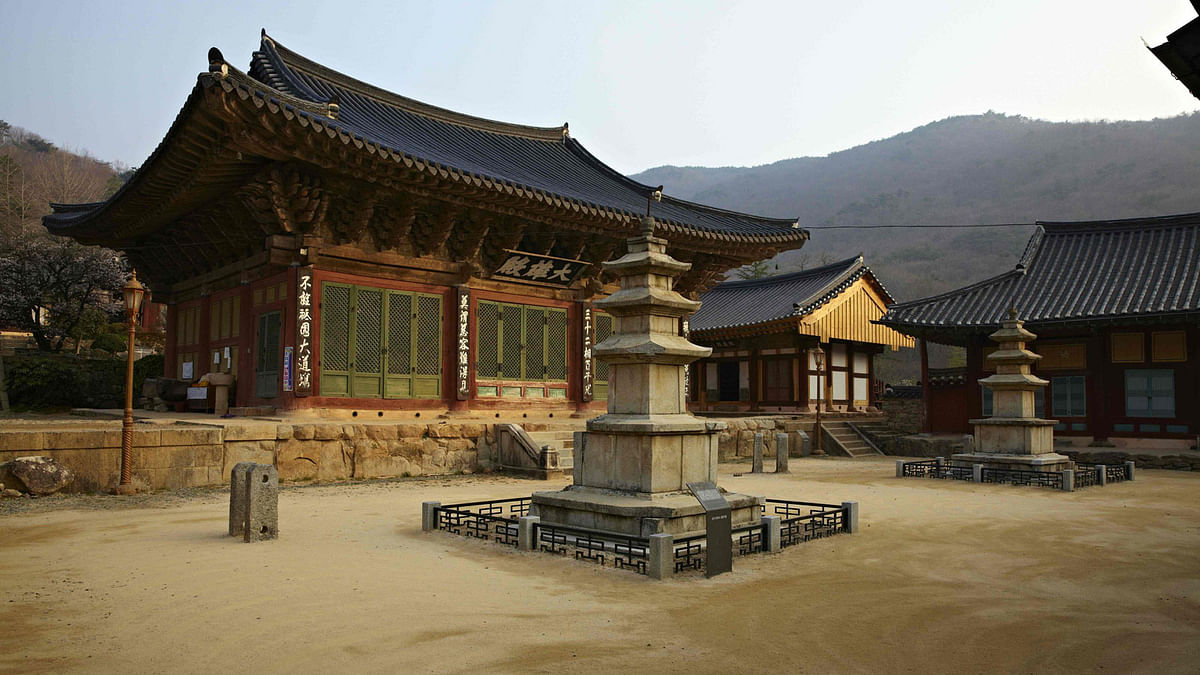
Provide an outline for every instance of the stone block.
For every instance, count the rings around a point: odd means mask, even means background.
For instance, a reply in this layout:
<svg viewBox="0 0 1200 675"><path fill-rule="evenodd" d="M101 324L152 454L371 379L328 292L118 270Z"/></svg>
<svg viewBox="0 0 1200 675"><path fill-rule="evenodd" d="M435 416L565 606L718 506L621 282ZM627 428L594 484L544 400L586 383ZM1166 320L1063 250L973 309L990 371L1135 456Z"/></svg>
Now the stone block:
<svg viewBox="0 0 1200 675"><path fill-rule="evenodd" d="M463 438L476 439L486 435L485 426L486 425L465 423L460 425L460 433Z"/></svg>
<svg viewBox="0 0 1200 675"><path fill-rule="evenodd" d="M763 527L764 540L762 545L764 552L777 553L782 550L781 531L781 518L778 516L762 516L760 521Z"/></svg>
<svg viewBox="0 0 1200 675"><path fill-rule="evenodd" d="M307 441L313 439L315 434L315 426L310 424L292 425L292 437L297 440Z"/></svg>
<svg viewBox="0 0 1200 675"><path fill-rule="evenodd" d="M428 436L435 438L456 438L461 437L461 428L458 424L440 423L442 424L430 425L428 428Z"/></svg>
<svg viewBox="0 0 1200 675"><path fill-rule="evenodd" d="M229 536L244 536L248 496L246 478L250 468L256 464L252 462L240 462L231 467L229 519L228 532Z"/></svg>
<svg viewBox="0 0 1200 675"><path fill-rule="evenodd" d="M343 438L348 439L352 439L365 437L365 429L363 425L351 424L345 424L341 426L341 433Z"/></svg>
<svg viewBox="0 0 1200 675"><path fill-rule="evenodd" d="M293 426L289 424L279 424L274 428L276 429L275 436L276 440L287 440L293 438Z"/></svg>
<svg viewBox="0 0 1200 675"><path fill-rule="evenodd" d="M319 443L314 441L293 441L280 442L276 462L280 479L291 481L316 479L317 475L317 457L319 457Z"/></svg>
<svg viewBox="0 0 1200 675"><path fill-rule="evenodd" d="M229 477L234 466L240 463L274 464L275 458L274 448L265 449L263 443L258 441L227 443L220 447L221 451L220 458L218 463L221 467L222 477ZM197 448L197 455L203 455L206 459L209 455L208 447L203 449Z"/></svg>
<svg viewBox="0 0 1200 675"><path fill-rule="evenodd" d="M244 536L244 542L260 541L278 538L278 507L279 481L277 469L272 465L254 464L248 470L245 479L247 500Z"/></svg>
<svg viewBox="0 0 1200 675"><path fill-rule="evenodd" d="M419 424L401 424L394 427L398 438L422 438L426 435L426 431L429 425Z"/></svg>
<svg viewBox="0 0 1200 675"><path fill-rule="evenodd" d="M42 433L42 442L44 450L67 449L79 449L113 447L121 447L121 431L87 430L85 431L47 431Z"/></svg>
<svg viewBox="0 0 1200 675"><path fill-rule="evenodd" d="M319 444L317 478L322 481L335 480L342 480L352 477L353 461L353 447L341 441L330 441Z"/></svg>
<svg viewBox="0 0 1200 675"><path fill-rule="evenodd" d="M43 449L43 439L42 432L28 431L6 431L0 433L0 451L7 451L22 452L37 451Z"/></svg>
<svg viewBox="0 0 1200 675"><path fill-rule="evenodd" d="M393 441L397 439L397 430L395 425L366 425L364 428L366 438L377 441Z"/></svg>
<svg viewBox="0 0 1200 675"><path fill-rule="evenodd" d="M752 457L754 448L754 432L747 430L738 431L737 457Z"/></svg>
<svg viewBox="0 0 1200 675"><path fill-rule="evenodd" d="M139 428L135 425L133 432L133 445L135 448L140 447L155 447L161 445L161 429L151 429Z"/></svg>
<svg viewBox="0 0 1200 675"><path fill-rule="evenodd" d="M223 430L219 428L189 427L184 426L162 429L161 445L168 446L206 445L219 444L223 442L222 435Z"/></svg>
<svg viewBox="0 0 1200 675"><path fill-rule="evenodd" d="M802 430L798 430L793 433L794 441L790 448L792 456L805 457L810 456L812 451L812 445L810 436L808 432Z"/></svg>
<svg viewBox="0 0 1200 675"><path fill-rule="evenodd" d="M277 436L277 425L265 423L257 424L232 424L224 427L224 442L243 441L275 440Z"/></svg>
<svg viewBox="0 0 1200 675"><path fill-rule="evenodd" d="M722 432L717 435L718 451L718 457L719 461L728 461L736 458L738 440L735 432Z"/></svg>
<svg viewBox="0 0 1200 675"><path fill-rule="evenodd" d="M316 440L326 441L335 440L340 440L343 436L342 424L317 424L312 426L314 427L313 438Z"/></svg>

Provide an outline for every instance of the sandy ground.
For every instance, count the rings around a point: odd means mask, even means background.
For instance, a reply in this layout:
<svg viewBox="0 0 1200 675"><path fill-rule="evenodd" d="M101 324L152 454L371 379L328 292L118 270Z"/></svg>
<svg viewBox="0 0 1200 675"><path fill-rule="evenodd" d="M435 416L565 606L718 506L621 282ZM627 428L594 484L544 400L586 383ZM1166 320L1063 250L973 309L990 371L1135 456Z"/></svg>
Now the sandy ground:
<svg viewBox="0 0 1200 675"><path fill-rule="evenodd" d="M1068 494L1045 489L894 478L893 462L881 460L793 460L792 476L731 476L745 467L722 465L723 485L732 490L817 501L859 500L863 533L807 543L781 553L735 559L735 572L711 580L692 576L658 583L635 574L420 530L420 501L431 498L449 502L523 495L547 484L507 478L473 477L285 489L280 498L281 540L249 545L227 537L227 493L216 491L133 499L106 497L24 500L19 513L0 514L0 672L175 672L343 670L357 672L960 672L1197 672L1200 664L1200 474L1141 471L1137 481Z"/></svg>

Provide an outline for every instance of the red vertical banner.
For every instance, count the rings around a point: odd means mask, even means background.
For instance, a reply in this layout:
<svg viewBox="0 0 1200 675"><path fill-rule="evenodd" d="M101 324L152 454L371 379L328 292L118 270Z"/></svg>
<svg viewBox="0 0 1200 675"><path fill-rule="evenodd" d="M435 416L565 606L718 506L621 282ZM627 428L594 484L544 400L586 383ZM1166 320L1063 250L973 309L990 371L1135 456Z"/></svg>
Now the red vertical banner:
<svg viewBox="0 0 1200 675"><path fill-rule="evenodd" d="M456 304L456 400L467 400L470 396L470 343L469 336L470 314L470 293L468 288L460 285L457 289Z"/></svg>
<svg viewBox="0 0 1200 675"><path fill-rule="evenodd" d="M313 266L305 266L297 269L296 300L297 315L296 328L296 344L294 352L294 395L299 396L307 396L311 394L312 372L312 349L315 338L313 315Z"/></svg>
<svg viewBox="0 0 1200 675"><path fill-rule="evenodd" d="M589 402L593 400L594 360L593 352L594 330L594 317L592 303L583 303L581 314L582 325L581 336L582 341L581 356L581 402Z"/></svg>

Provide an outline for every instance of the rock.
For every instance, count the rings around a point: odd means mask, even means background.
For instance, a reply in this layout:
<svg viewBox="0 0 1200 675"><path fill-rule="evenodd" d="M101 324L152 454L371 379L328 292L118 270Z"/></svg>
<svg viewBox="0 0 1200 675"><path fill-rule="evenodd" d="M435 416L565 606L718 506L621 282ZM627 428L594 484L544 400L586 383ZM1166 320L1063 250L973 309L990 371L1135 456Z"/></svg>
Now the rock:
<svg viewBox="0 0 1200 675"><path fill-rule="evenodd" d="M21 497L22 493L16 490L12 489L3 489L0 493L0 498L14 498Z"/></svg>
<svg viewBox="0 0 1200 675"><path fill-rule="evenodd" d="M48 457L33 456L16 458L12 462L11 471L27 488L30 493L36 495L49 495L61 489L73 481L74 475L71 471L53 459Z"/></svg>

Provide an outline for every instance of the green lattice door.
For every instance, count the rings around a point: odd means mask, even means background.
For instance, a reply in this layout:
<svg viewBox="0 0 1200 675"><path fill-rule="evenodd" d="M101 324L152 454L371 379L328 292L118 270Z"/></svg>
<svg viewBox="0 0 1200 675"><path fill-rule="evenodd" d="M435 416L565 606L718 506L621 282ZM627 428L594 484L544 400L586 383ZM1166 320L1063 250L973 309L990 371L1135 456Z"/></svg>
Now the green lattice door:
<svg viewBox="0 0 1200 675"><path fill-rule="evenodd" d="M321 332L319 345L320 353L319 394L324 396L350 397L350 379L351 375L350 358L351 295L353 288L345 284L327 282L322 284L321 307Z"/></svg>
<svg viewBox="0 0 1200 675"><path fill-rule="evenodd" d="M326 282L322 288L322 332L321 395L364 398L438 398L441 394L441 296L387 290Z"/></svg>
<svg viewBox="0 0 1200 675"><path fill-rule="evenodd" d="M384 313L383 304L384 290L371 288L355 287L351 307L351 342L352 396L366 398L379 398L382 392L384 339L383 332Z"/></svg>
<svg viewBox="0 0 1200 675"><path fill-rule="evenodd" d="M385 398L439 398L441 394L441 357L442 309L441 296L393 291L387 293L387 324Z"/></svg>
<svg viewBox="0 0 1200 675"><path fill-rule="evenodd" d="M565 397L565 387L522 387L521 382L541 382L554 383L566 381L567 313L562 309L479 300L477 308L476 376L478 380L498 380L503 382L480 382L477 392L479 396L538 396Z"/></svg>

